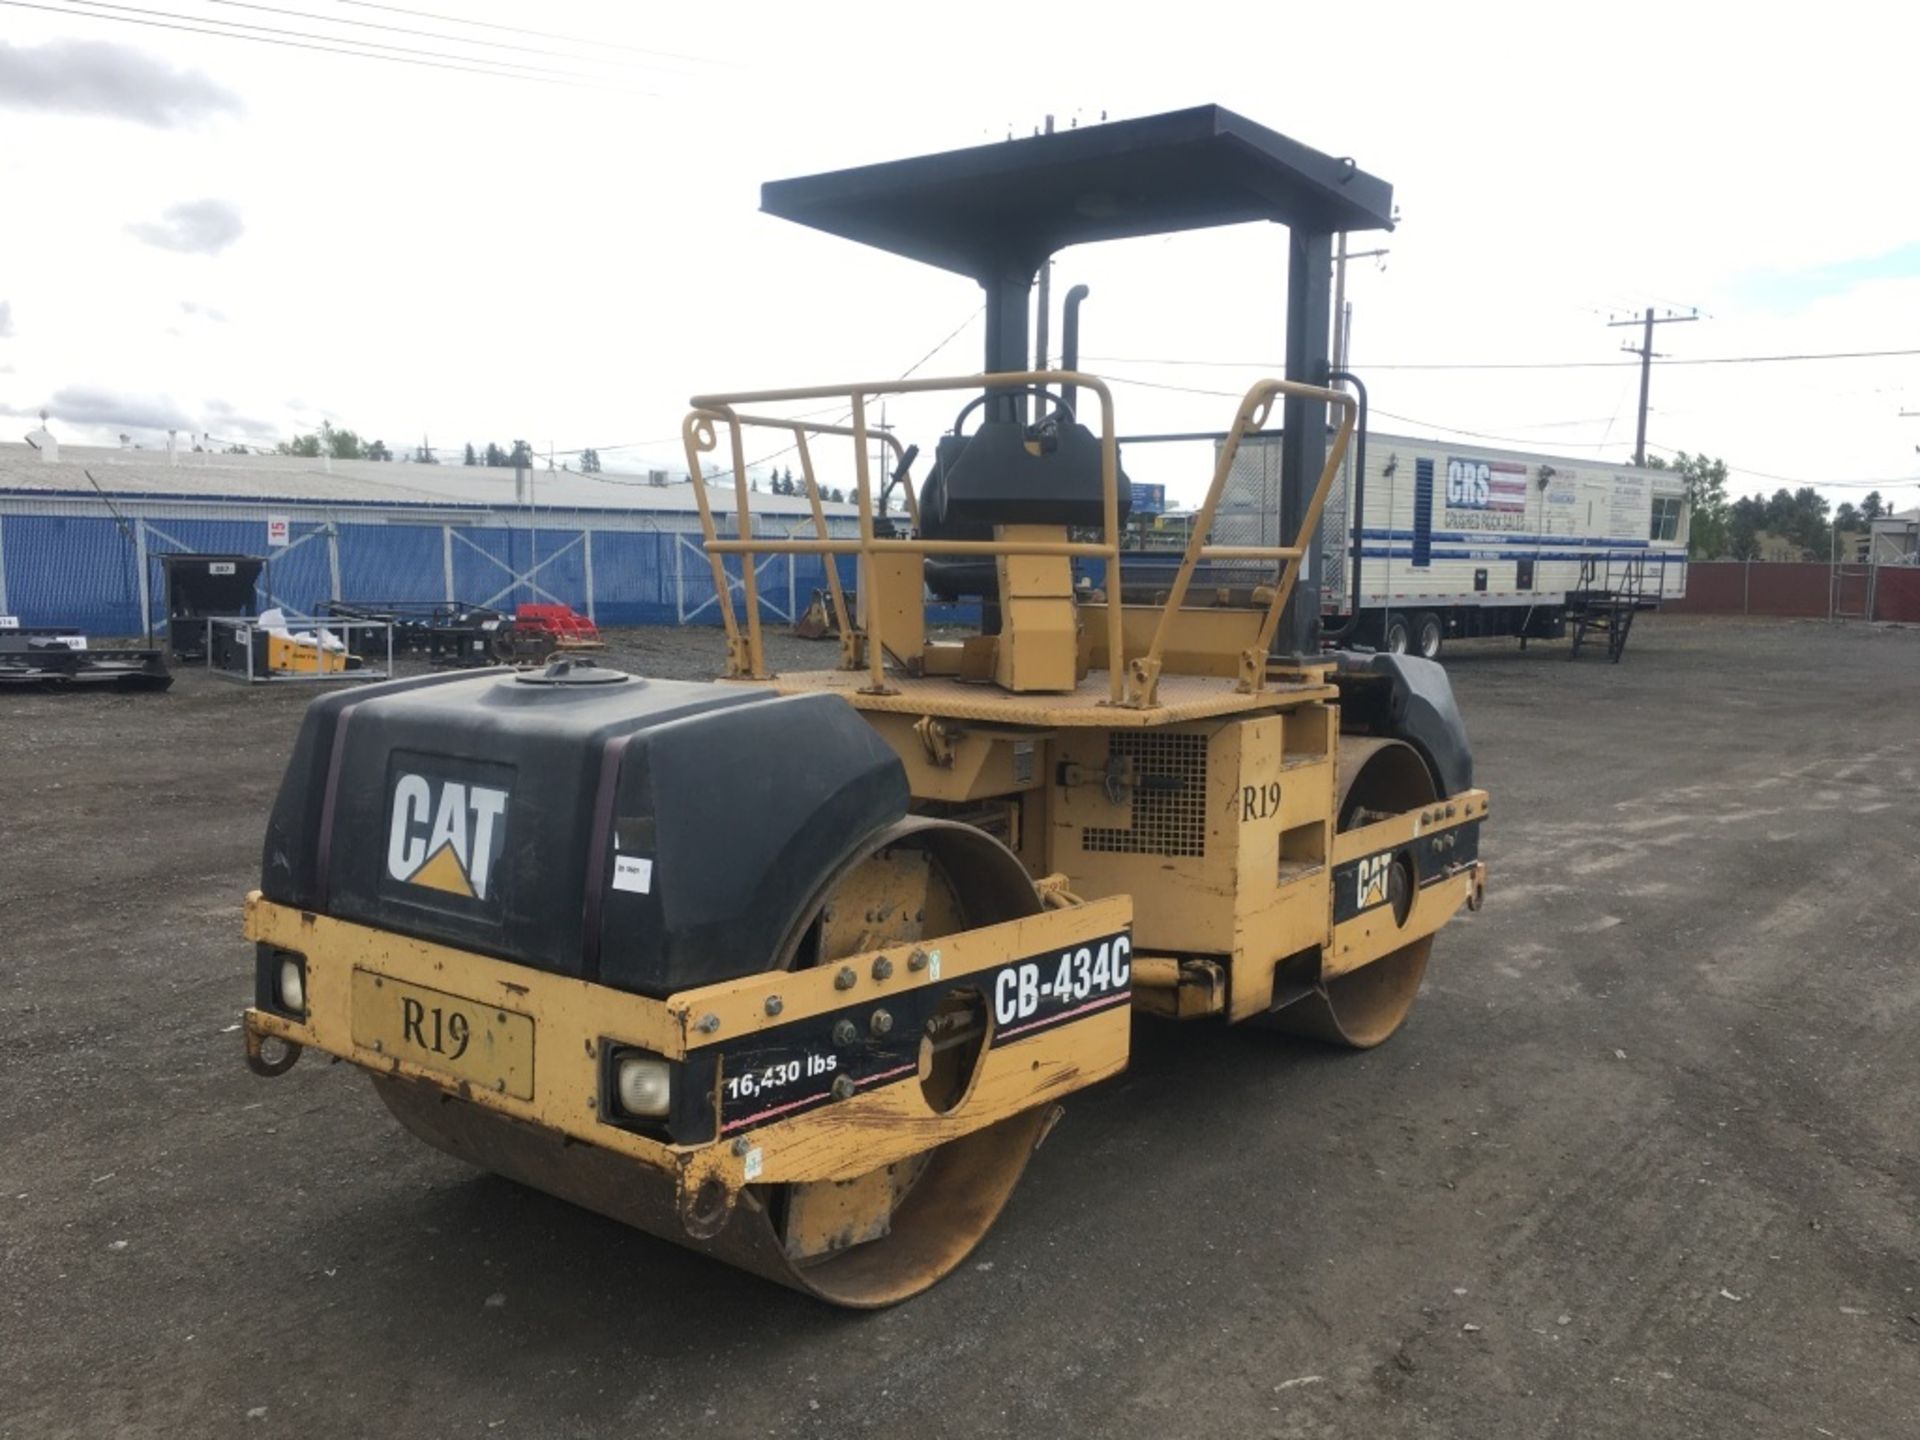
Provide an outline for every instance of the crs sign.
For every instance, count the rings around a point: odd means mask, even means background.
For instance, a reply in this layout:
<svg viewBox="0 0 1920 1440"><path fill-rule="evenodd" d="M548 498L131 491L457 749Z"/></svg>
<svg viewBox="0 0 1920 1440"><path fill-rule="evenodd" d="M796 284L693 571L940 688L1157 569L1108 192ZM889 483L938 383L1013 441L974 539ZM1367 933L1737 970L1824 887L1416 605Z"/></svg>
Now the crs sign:
<svg viewBox="0 0 1920 1440"><path fill-rule="evenodd" d="M1527 473L1525 465L1514 462L1488 461L1450 457L1447 463L1446 486L1446 504L1448 508L1476 510L1520 511L1525 509L1527 497Z"/></svg>

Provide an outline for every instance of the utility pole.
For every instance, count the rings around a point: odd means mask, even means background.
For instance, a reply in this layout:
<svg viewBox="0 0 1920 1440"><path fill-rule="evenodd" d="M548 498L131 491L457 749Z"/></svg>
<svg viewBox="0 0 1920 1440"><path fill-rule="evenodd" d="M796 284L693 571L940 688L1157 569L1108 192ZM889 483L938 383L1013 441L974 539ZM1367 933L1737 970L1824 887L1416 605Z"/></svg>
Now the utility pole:
<svg viewBox="0 0 1920 1440"><path fill-rule="evenodd" d="M1379 268L1384 269L1389 249L1381 248L1360 252L1348 252L1346 231L1336 235L1336 249L1334 261L1334 284L1332 369L1336 371L1348 369L1348 345L1350 330L1350 307L1345 297L1345 277L1348 260L1375 259Z"/></svg>
<svg viewBox="0 0 1920 1440"><path fill-rule="evenodd" d="M1609 326L1640 325L1644 327L1642 346L1623 345L1623 351L1641 356L1641 377L1636 446L1633 463L1637 466L1645 465L1646 431L1649 406L1651 360L1656 357L1653 347L1654 325L1661 323L1675 323L1701 319L1697 308L1686 315L1670 310L1666 314L1657 316L1654 307L1647 307L1642 318L1609 321Z"/></svg>

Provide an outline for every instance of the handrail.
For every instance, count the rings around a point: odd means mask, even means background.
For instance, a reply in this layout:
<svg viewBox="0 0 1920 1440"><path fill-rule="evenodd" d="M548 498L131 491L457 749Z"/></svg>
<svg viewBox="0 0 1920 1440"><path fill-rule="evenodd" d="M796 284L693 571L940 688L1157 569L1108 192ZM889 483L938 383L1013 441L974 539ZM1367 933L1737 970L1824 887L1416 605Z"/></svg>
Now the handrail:
<svg viewBox="0 0 1920 1440"><path fill-rule="evenodd" d="M875 595L873 563L880 554L964 554L1006 556L1067 556L1105 559L1111 576L1118 576L1120 548L1117 448L1110 388L1099 378L1075 372L1039 370L694 396L682 430L729 648L729 674L743 678L767 678L760 622L756 571L750 560L743 568L742 589L748 616L744 636L737 622L722 557L727 554L857 554L862 593ZM1082 386L1101 398L1103 542L963 541L882 538L876 534L866 406L870 399L891 395L957 390L992 390L1020 386ZM741 432L747 424L769 425L795 432L847 434L854 438L859 540L832 540L826 533L823 512L816 517L817 540L756 540L752 536ZM728 426L741 531L738 541L719 539L705 490L700 456L717 449L719 424ZM853 416L849 428L742 415L737 407L815 399L845 399ZM869 637L869 693L892 693L886 681L882 646ZM1123 617L1115 606L1107 619L1110 654L1121 654ZM1117 666L1110 680L1111 702L1123 702L1122 678ZM817 493L807 452L802 451L810 493ZM899 442L886 435L900 455Z"/></svg>
<svg viewBox="0 0 1920 1440"><path fill-rule="evenodd" d="M809 434L853 436L853 429L834 423L808 423L776 417L738 416L737 424L787 430L793 435L796 449L801 459L804 482L818 540L827 543L830 535L807 441ZM850 653L853 628L837 566L829 563L825 568L838 631L842 639L843 654ZM904 448L891 433L881 431L882 437L892 447L897 462L904 462ZM918 523L918 508L909 483L906 488L909 512L914 523ZM730 644L733 638L730 595L723 614L728 622ZM741 524L742 536L750 535L751 527L743 518ZM710 557L716 546L725 544L708 537ZM716 577L723 576L724 565L716 562ZM737 470L741 459L736 449L735 461ZM699 500L704 509L705 502L703 489ZM723 584L717 577L716 586Z"/></svg>
<svg viewBox="0 0 1920 1440"><path fill-rule="evenodd" d="M1255 645L1242 655L1239 689L1256 691L1264 684L1265 658L1355 427L1356 407L1350 394L1287 380L1262 380L1247 391L1220 451L1204 504L1194 519L1183 559L1146 654L1128 661L1124 650L1117 446L1111 390L1100 378L1079 372L1040 370L695 396L683 426L683 437L728 646L730 676L768 679L758 601L756 555L813 554L828 557L829 586L843 637L853 634L833 556L849 554L859 557L861 593L875 595L874 561L884 554L1101 558L1107 565L1106 625L1110 704L1151 708L1174 618L1184 603L1197 565L1204 559L1284 561ZM1103 524L1101 541L1004 540L976 541L881 537L876 532L866 402L885 395L1048 386L1083 388L1100 397ZM1277 395L1341 407L1343 417L1293 544L1285 546L1236 546L1208 544L1217 508L1243 437L1262 428ZM784 430L795 437L814 520L815 539L758 539L753 537L742 433L748 425ZM851 539L832 538L818 495L808 436L843 435L854 440L859 536ZM700 457L718 450L718 426L728 427L740 538L725 540L718 535ZM742 413L740 406L840 398L850 405L851 426ZM724 556L746 556L741 588L748 613L744 634L736 618ZM866 649L870 677L864 693L888 693L883 647L870 635ZM897 458L904 453L897 438L880 431ZM908 486L910 511L917 525L919 510Z"/></svg>
<svg viewBox="0 0 1920 1440"><path fill-rule="evenodd" d="M1318 524L1331 484L1341 465L1356 424L1356 401L1344 392L1289 380L1258 381L1247 391L1217 456L1214 475L1202 508L1194 515L1187 547L1147 653L1129 663L1127 688L1129 704L1152 705L1164 653L1176 615L1184 603L1195 570L1203 558L1285 559L1285 568L1271 598L1255 644L1242 654L1238 689L1246 693L1261 688L1264 680L1265 659L1286 604L1296 584L1304 555ZM1244 437L1263 428L1277 394L1341 407L1344 414L1293 544L1286 547L1213 546L1207 543L1221 496ZM1111 591L1117 603L1119 590Z"/></svg>

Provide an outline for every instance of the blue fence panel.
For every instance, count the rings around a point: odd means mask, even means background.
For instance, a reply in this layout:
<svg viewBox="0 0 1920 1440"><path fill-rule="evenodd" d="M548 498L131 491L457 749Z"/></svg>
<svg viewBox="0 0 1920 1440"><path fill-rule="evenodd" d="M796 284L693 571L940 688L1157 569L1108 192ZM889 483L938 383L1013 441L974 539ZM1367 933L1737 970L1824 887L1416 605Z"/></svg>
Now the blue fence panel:
<svg viewBox="0 0 1920 1440"><path fill-rule="evenodd" d="M579 530L543 530L498 526L456 528L452 550L455 591L460 600L511 610L520 603L564 603L586 612L585 546Z"/></svg>
<svg viewBox="0 0 1920 1440"><path fill-rule="evenodd" d="M654 532L598 531L593 535L594 600L597 622L603 625L671 625L678 622L673 549L678 542L674 535ZM692 561L704 572L706 560L688 555L680 557L683 562Z"/></svg>
<svg viewBox="0 0 1920 1440"><path fill-rule="evenodd" d="M289 526L289 546L268 548L260 552L268 559L257 592L261 607L276 605L294 616L312 616L321 613L321 608L332 595L332 574L328 540L329 527L325 523L295 522Z"/></svg>
<svg viewBox="0 0 1920 1440"><path fill-rule="evenodd" d="M130 635L140 632L138 563L135 542L111 517L7 515L0 524L7 602L5 610L26 626L63 626L98 635Z"/></svg>
<svg viewBox="0 0 1920 1440"><path fill-rule="evenodd" d="M503 528L460 526L452 530L451 554L454 595L461 601L474 604L487 604L511 611L516 603L513 582L514 569L509 551L510 532Z"/></svg>
<svg viewBox="0 0 1920 1440"><path fill-rule="evenodd" d="M340 575L341 599L352 601L445 601L443 534L439 526L408 524L344 524L339 525Z"/></svg>

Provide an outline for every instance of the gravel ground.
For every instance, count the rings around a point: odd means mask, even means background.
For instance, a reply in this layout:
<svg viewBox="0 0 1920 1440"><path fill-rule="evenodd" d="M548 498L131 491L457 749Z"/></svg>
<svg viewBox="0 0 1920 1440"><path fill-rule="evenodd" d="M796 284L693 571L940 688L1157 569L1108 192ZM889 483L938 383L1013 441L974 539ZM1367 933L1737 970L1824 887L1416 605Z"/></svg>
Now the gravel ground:
<svg viewBox="0 0 1920 1440"><path fill-rule="evenodd" d="M1461 646L1449 661L1493 804L1488 908L1447 930L1409 1028L1381 1051L1344 1056L1262 1034L1140 1021L1129 1074L1074 1100L997 1229L960 1273L915 1303L873 1316L846 1316L434 1154L404 1137L351 1069L308 1062L271 1084L244 1071L236 1025L251 984L239 902L255 877L263 820L309 691L251 692L190 672L164 697L0 695L0 1396L0 1436L813 1435L1900 1437L1920 1431L1920 1160L1916 1159L1920 631L1659 617L1637 629L1625 664L1564 663L1564 647ZM711 674L722 652L716 631L620 634L609 658L656 675ZM833 647L778 640L775 664L832 664Z"/></svg>

